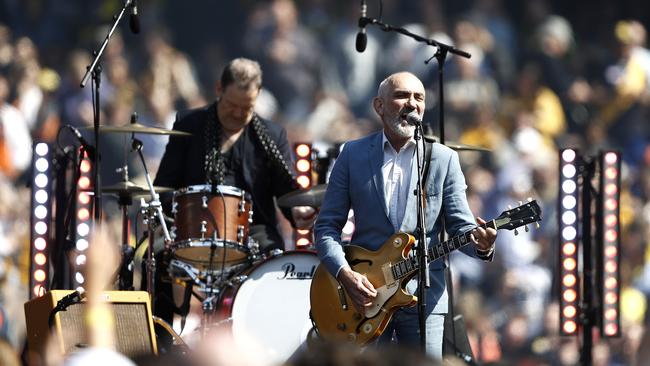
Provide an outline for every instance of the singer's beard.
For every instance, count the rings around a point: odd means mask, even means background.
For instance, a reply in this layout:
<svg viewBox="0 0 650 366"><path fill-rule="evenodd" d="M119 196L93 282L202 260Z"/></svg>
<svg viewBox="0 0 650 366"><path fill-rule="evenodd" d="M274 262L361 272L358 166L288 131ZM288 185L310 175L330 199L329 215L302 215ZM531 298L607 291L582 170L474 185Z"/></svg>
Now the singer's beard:
<svg viewBox="0 0 650 366"><path fill-rule="evenodd" d="M388 126L391 131L398 136L404 138L410 138L414 136L415 126L410 124L404 119L399 115L387 123Z"/></svg>

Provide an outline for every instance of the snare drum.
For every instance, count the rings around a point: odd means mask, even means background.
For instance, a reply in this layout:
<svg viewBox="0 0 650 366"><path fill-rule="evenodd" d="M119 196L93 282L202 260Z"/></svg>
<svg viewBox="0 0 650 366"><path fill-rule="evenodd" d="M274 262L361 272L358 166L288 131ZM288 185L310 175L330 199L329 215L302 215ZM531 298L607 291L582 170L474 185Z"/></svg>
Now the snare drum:
<svg viewBox="0 0 650 366"><path fill-rule="evenodd" d="M172 233L173 238L172 249L175 257L183 261L189 262L203 270L221 269L222 263L227 267L247 261L250 255L249 234L249 227L252 222L252 202L249 194L238 188L230 186L220 185L213 187L209 185L196 185L187 187L175 192L173 198L172 212L175 218ZM214 248L212 265L209 269L211 253Z"/></svg>
<svg viewBox="0 0 650 366"><path fill-rule="evenodd" d="M313 326L309 316L310 306L310 291L311 281L319 261L315 253L304 251L290 251L268 259L242 273L246 278L239 286L227 288L222 295L217 309L223 320L219 324L230 324L235 342L243 347L249 346L246 344L251 338L264 349L258 350L266 355L272 364L282 364L304 345Z"/></svg>

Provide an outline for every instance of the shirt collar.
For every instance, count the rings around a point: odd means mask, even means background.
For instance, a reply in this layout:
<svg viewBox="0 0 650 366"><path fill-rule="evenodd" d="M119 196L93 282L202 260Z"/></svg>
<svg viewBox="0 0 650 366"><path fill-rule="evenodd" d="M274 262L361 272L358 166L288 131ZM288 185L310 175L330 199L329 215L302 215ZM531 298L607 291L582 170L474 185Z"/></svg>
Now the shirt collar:
<svg viewBox="0 0 650 366"><path fill-rule="evenodd" d="M382 145L384 149L385 152L387 147L389 147L391 151L395 151L394 147L392 145L386 136L385 131L383 131L382 134ZM403 150L410 147L411 146L416 144L414 137L411 137L405 144L402 148L402 150Z"/></svg>

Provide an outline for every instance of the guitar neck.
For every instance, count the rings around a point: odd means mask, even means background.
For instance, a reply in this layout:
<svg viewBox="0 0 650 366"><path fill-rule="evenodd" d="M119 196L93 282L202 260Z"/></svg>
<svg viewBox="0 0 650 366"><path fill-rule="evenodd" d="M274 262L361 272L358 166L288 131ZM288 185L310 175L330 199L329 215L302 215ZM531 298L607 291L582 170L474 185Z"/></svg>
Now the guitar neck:
<svg viewBox="0 0 650 366"><path fill-rule="evenodd" d="M444 256L471 243L471 234L473 229L441 243L431 246L428 251L428 261L431 262ZM395 278L400 279L408 276L414 273L418 269L419 265L418 258L413 256L394 264L391 269ZM487 228L492 228L497 229L496 220L492 220L484 224L478 226L485 229Z"/></svg>

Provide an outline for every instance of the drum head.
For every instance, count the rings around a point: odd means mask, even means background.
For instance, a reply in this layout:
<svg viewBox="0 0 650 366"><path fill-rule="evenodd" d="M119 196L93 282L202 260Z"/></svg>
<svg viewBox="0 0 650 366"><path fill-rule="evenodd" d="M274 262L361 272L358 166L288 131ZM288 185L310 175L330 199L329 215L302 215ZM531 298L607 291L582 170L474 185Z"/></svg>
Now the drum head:
<svg viewBox="0 0 650 366"><path fill-rule="evenodd" d="M232 309L232 328L234 340L252 339L262 347L260 351L265 352L273 363L282 364L304 345L312 326L309 316L311 279L320 261L313 252L286 252L283 254L266 260L252 269L236 294Z"/></svg>

